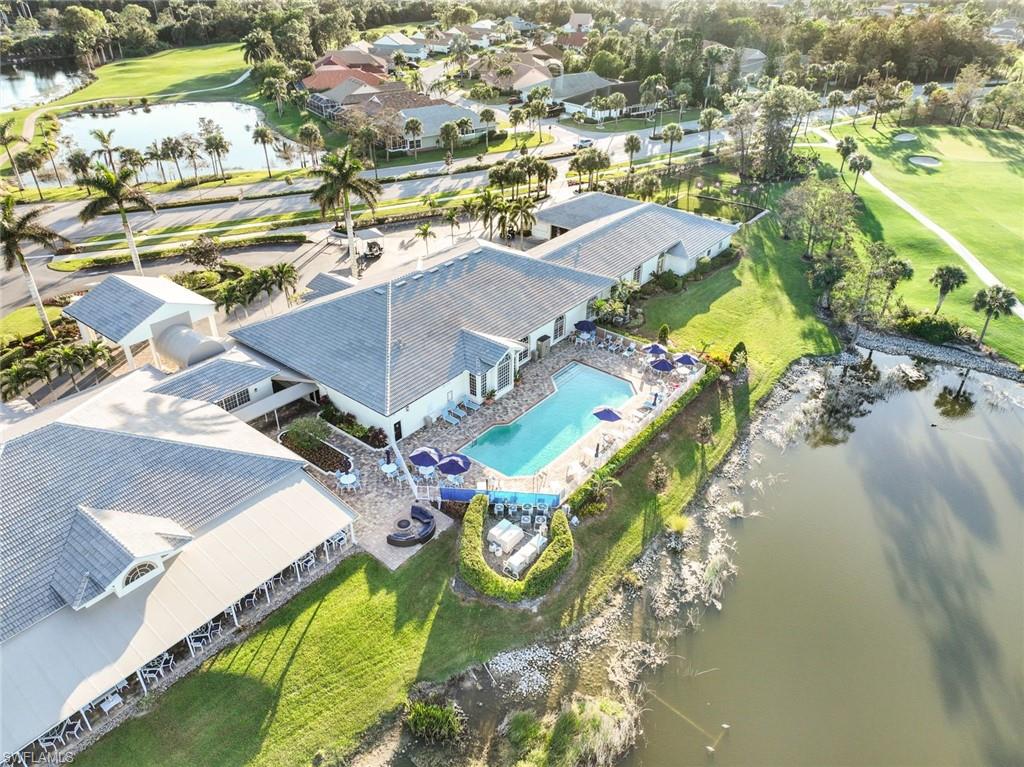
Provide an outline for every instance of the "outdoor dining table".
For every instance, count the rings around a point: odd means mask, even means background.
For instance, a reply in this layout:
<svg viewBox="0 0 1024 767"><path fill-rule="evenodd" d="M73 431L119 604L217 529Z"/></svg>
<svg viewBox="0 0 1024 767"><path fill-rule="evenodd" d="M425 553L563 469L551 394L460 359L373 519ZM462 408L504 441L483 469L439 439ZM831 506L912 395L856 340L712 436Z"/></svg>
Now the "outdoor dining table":
<svg viewBox="0 0 1024 767"><path fill-rule="evenodd" d="M430 478L434 476L435 471L433 466L421 466L417 468L418 472L422 477L426 478Z"/></svg>
<svg viewBox="0 0 1024 767"><path fill-rule="evenodd" d="M344 487L351 487L356 483L357 479L354 474L341 474L337 479L339 484Z"/></svg>
<svg viewBox="0 0 1024 767"><path fill-rule="evenodd" d="M386 475L390 477L395 475L398 471L398 466L393 462L391 463L385 463L380 466L381 471Z"/></svg>

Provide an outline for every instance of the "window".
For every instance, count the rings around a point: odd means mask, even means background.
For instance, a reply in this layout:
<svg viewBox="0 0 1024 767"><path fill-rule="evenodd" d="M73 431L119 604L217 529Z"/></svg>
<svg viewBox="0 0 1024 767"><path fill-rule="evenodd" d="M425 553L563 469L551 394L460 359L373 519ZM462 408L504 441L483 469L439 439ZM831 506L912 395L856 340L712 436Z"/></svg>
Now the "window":
<svg viewBox="0 0 1024 767"><path fill-rule="evenodd" d="M402 422L403 421L399 420L393 423L393 428L394 438L396 442L400 441L403 437L402 426Z"/></svg>
<svg viewBox="0 0 1024 767"><path fill-rule="evenodd" d="M519 339L519 342L524 345L525 348L518 353L518 360L519 364L525 363L530 358L530 336Z"/></svg>
<svg viewBox="0 0 1024 767"><path fill-rule="evenodd" d="M511 359L507 354L501 361L498 368L497 377L497 391L501 391L509 387L511 380Z"/></svg>
<svg viewBox="0 0 1024 767"><path fill-rule="evenodd" d="M132 567L124 577L123 584L126 587L135 582L156 569L155 564L148 562L144 562Z"/></svg>
<svg viewBox="0 0 1024 767"><path fill-rule="evenodd" d="M634 269L632 277L632 281L639 283L642 277L642 264Z"/></svg>
<svg viewBox="0 0 1024 767"><path fill-rule="evenodd" d="M708 249L706 252L706 257L710 257L711 255L711 249Z"/></svg>
<svg viewBox="0 0 1024 767"><path fill-rule="evenodd" d="M217 403L223 410L231 411L249 402L250 402L250 394L248 389L243 389L231 395Z"/></svg>
<svg viewBox="0 0 1024 767"><path fill-rule="evenodd" d="M477 374L470 373L469 378L469 395L477 398L480 394L479 378Z"/></svg>
<svg viewBox="0 0 1024 767"><path fill-rule="evenodd" d="M554 337L556 341L565 335L565 315L561 315L556 318L554 325Z"/></svg>
<svg viewBox="0 0 1024 767"><path fill-rule="evenodd" d="M406 146L407 149L417 149L422 148L422 138L411 138L407 139Z"/></svg>

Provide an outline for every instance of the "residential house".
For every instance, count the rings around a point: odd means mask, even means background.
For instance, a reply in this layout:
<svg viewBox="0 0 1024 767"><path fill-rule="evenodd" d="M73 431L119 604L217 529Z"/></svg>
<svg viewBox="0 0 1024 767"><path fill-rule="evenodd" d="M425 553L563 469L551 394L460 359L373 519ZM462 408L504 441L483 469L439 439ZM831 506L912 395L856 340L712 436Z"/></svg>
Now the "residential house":
<svg viewBox="0 0 1024 767"><path fill-rule="evenodd" d="M513 389L518 368L570 334L575 322L585 318L591 301L610 290L613 279L544 261L499 245L473 240L443 252L423 270L399 273L380 282L345 290L298 307L285 314L239 328L232 333L239 342L313 378L338 409L354 414L362 424L379 426L397 441L434 420L450 405L468 397L480 403L491 391L499 398Z"/></svg>
<svg viewBox="0 0 1024 767"><path fill-rule="evenodd" d="M384 58L371 54L367 44L367 50L363 50L354 44L339 50L329 51L322 57L314 63L314 67L330 64L346 66L352 69L357 69L381 76L385 76L388 71L388 64Z"/></svg>
<svg viewBox="0 0 1024 767"><path fill-rule="evenodd" d="M512 72L511 76L499 75L498 70L503 66L482 72L479 61L471 68L478 72L481 81L504 92L521 92L533 85L551 79L552 73L548 67L537 63L530 64L517 59L508 64Z"/></svg>
<svg viewBox="0 0 1024 767"><path fill-rule="evenodd" d="M352 80L369 85L377 85L383 81L383 77L373 73L343 65L325 64L315 68L313 73L301 80L302 87L311 92L327 91L347 81Z"/></svg>
<svg viewBox="0 0 1024 767"><path fill-rule="evenodd" d="M540 26L533 22L528 21L517 15L506 16L504 21L510 25L514 31L521 35L530 35Z"/></svg>
<svg viewBox="0 0 1024 767"><path fill-rule="evenodd" d="M660 272L668 270L684 275L694 270L700 257L712 258L728 248L738 226L659 205L594 192L580 195L537 212L533 235L552 239L531 249L529 255L548 262L603 275L616 280L628 280L643 284Z"/></svg>
<svg viewBox="0 0 1024 767"><path fill-rule="evenodd" d="M313 95L308 102L308 108L315 113L327 119L339 119L346 108L353 107L365 108L375 99L386 99L400 94L404 102L411 98L418 102L431 99L409 90L405 82L395 81L385 81L375 86L367 85L357 80L353 79L344 82L332 89L323 93Z"/></svg>
<svg viewBox="0 0 1024 767"><path fill-rule="evenodd" d="M563 103L567 99L605 87L616 83L616 81L602 77L591 71L563 74L534 83L523 89L522 94L525 99L530 92L540 87L550 87L549 103Z"/></svg>
<svg viewBox="0 0 1024 767"><path fill-rule="evenodd" d="M1010 17L1003 20L991 26L987 31L986 36L995 43L1005 45L1016 45L1024 43L1024 27L1022 27L1018 19Z"/></svg>
<svg viewBox="0 0 1024 767"><path fill-rule="evenodd" d="M473 127L462 131L460 141L471 140L482 137L486 129L482 124L478 114L470 109L439 100L435 100L428 103L399 109L395 123L397 133L387 144L388 151L403 151L410 152L414 150L443 147L440 136L441 126L449 122L456 122L462 119L468 119ZM404 128L407 122L414 118L421 122L422 133L418 138L405 135Z"/></svg>
<svg viewBox="0 0 1024 767"><path fill-rule="evenodd" d="M582 52L587 40L587 33L579 31L559 34L556 39L556 44L566 51Z"/></svg>
<svg viewBox="0 0 1024 767"><path fill-rule="evenodd" d="M373 42L369 52L373 54L390 60L398 52L402 52L409 60L422 60L428 57L428 50L423 41L414 40L403 33L397 31L382 36Z"/></svg>
<svg viewBox="0 0 1024 767"><path fill-rule="evenodd" d="M565 33L585 33L590 32L594 25L594 21L592 15L588 13L582 13L572 12L567 22L562 28Z"/></svg>
<svg viewBox="0 0 1024 767"><path fill-rule="evenodd" d="M740 47L740 71L741 75L758 75L762 74L767 64L768 58L764 52L756 48Z"/></svg>
<svg viewBox="0 0 1024 767"><path fill-rule="evenodd" d="M85 731L122 700L118 693L130 686L142 694L153 680L152 664L165 665L164 654L185 642L192 654L203 650L191 635L205 626L211 633L238 625L237 603L251 595L270 600L271 580L287 569L301 578L300 560L317 551L322 559L336 543L352 543L355 514L316 480L304 460L224 410L224 393L237 386L263 385L263 373L244 366L219 367L214 378L225 385L195 388L187 377L164 377L148 366L7 425L0 448L0 605L0 691L4 710L0 722L0 751L14 759L52 729L70 721Z"/></svg>
<svg viewBox="0 0 1024 767"><path fill-rule="evenodd" d="M466 37L469 41L472 47L479 49L487 49L505 37L491 30L483 29L478 29L471 25L459 25L447 30L447 33L456 36L460 35Z"/></svg>
<svg viewBox="0 0 1024 767"><path fill-rule="evenodd" d="M562 99L566 114L570 115L579 112L594 120L601 120L609 117L646 115L652 113L655 105L642 103L640 95L640 85L639 81L613 83ZM626 98L626 107L620 111L604 108L600 109L594 108L594 98L599 97L606 98L614 93L622 93Z"/></svg>
<svg viewBox="0 0 1024 767"><path fill-rule="evenodd" d="M635 29L645 30L647 26L642 20L635 18L624 18L615 24L614 28L622 34L627 35Z"/></svg>

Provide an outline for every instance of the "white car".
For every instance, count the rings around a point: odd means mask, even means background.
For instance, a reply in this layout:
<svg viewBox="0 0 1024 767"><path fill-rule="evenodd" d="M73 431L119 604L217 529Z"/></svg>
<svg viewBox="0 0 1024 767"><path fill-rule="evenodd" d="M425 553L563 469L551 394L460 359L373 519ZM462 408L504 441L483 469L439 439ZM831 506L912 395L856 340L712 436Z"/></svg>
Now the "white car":
<svg viewBox="0 0 1024 767"><path fill-rule="evenodd" d="M594 143L594 140L589 138L579 138L573 146L573 150L579 150L591 147Z"/></svg>

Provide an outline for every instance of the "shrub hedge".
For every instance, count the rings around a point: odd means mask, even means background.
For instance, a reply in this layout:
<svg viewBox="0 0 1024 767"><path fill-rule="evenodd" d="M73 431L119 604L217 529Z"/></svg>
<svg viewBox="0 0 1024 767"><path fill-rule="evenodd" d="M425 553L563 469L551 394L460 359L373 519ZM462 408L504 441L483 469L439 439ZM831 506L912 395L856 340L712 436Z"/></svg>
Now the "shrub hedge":
<svg viewBox="0 0 1024 767"><path fill-rule="evenodd" d="M626 467L631 460L706 387L718 378L721 372L715 365L708 365L707 371L700 381L667 408L664 412L651 422L613 455L606 464L599 469L567 499L566 503L573 509L580 509L597 500L597 481L604 478L613 477Z"/></svg>
<svg viewBox="0 0 1024 767"><path fill-rule="evenodd" d="M955 319L923 313L919 313L898 319L895 324L895 328L899 332L922 339L931 343L940 344L948 343L957 340L959 336L960 325Z"/></svg>
<svg viewBox="0 0 1024 767"><path fill-rule="evenodd" d="M125 254L89 257L62 261L51 261L47 267L55 271L71 272L103 266L108 266L131 262L131 255L126 250ZM269 233L233 240L218 242L221 251L231 250L267 244L298 243L307 241L304 233ZM144 262L182 256L189 243L179 247L160 251L140 252L140 260Z"/></svg>
<svg viewBox="0 0 1024 767"><path fill-rule="evenodd" d="M463 519L463 526L459 555L459 571L464 581L481 594L511 602L542 595L549 590L571 561L575 549L572 534L565 512L559 510L554 513L549 530L549 540L547 546L522 580L515 580L498 573L489 566L483 555L484 529L488 503L487 495L474 496Z"/></svg>

